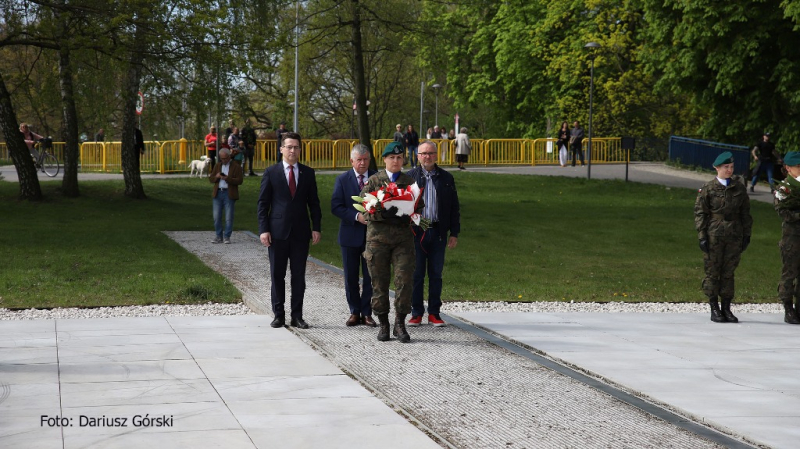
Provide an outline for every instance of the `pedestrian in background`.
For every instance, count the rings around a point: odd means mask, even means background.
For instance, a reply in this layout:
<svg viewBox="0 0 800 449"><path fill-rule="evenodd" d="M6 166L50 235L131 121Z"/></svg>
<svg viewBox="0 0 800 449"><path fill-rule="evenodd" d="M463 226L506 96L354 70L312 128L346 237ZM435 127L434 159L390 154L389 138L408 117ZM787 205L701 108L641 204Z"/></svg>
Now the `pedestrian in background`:
<svg viewBox="0 0 800 449"><path fill-rule="evenodd" d="M717 173L716 178L704 184L698 193L694 209L696 229L698 233L699 247L703 252L705 275L702 284L702 288L709 301L711 312L711 322L739 322L730 309L735 293L734 284L734 273L741 259L741 255L750 242L753 221L750 212L750 203L743 178L733 175L734 166L732 152L724 152L716 158L713 165ZM722 309L720 309L718 298L722 298Z"/></svg>
<svg viewBox="0 0 800 449"><path fill-rule="evenodd" d="M372 281L373 289L372 309L378 316L380 327L377 338L380 341L389 341L389 314L390 310L389 295L390 281L394 273L395 301L395 320L393 332L400 342L406 343L411 341L405 325L405 320L411 309L413 275L415 268L415 251L410 216L397 216L392 214L388 211L380 211L374 214L360 213L360 221L367 224L366 247L364 254ZM382 154L386 168L369 178L367 183L361 191L361 195L379 190L383 186L393 183L404 189L414 184L414 179L408 175L401 172L405 157L403 147L394 141L387 145ZM419 206L424 206L422 199Z"/></svg>
<svg viewBox="0 0 800 449"><path fill-rule="evenodd" d="M104 142L105 137L104 133L104 129L100 128L102 129L97 130L99 131L95 134L94 138L95 142Z"/></svg>
<svg viewBox="0 0 800 449"><path fill-rule="evenodd" d="M418 226L413 226L416 261L416 265L413 277L412 304L411 317L407 325L414 327L421 325L425 309L424 304L425 278L428 277L428 323L436 327L441 327L447 324L440 318L441 298L443 283L442 277L446 248L454 249L457 245L460 228L460 207L455 182L452 175L437 165L437 147L433 142L427 141L421 144L419 148L420 165L408 173L423 190L424 208L421 215L431 221L430 227L424 231Z"/></svg>
<svg viewBox="0 0 800 449"><path fill-rule="evenodd" d="M800 309L800 202L798 197L791 198L779 187L775 193L774 206L782 220L782 235L779 244L782 262L782 268L778 290L779 298L783 304L785 312L784 321L790 324L800 324L798 313ZM788 152L784 158L784 165L790 178L800 181L800 152Z"/></svg>
<svg viewBox="0 0 800 449"><path fill-rule="evenodd" d="M762 135L762 140L753 147L751 153L755 161L755 165L753 172L752 182L750 188L750 192L754 192L754 189L762 172L766 171L771 193L774 192L773 174L774 170L774 164L780 161L780 156L777 152L774 145L770 140L770 133L766 132Z"/></svg>
<svg viewBox="0 0 800 449"><path fill-rule="evenodd" d="M561 167L566 167L568 158L567 145L569 145L571 134L567 121L563 121L557 135L556 148L557 146L558 152L559 162Z"/></svg>
<svg viewBox="0 0 800 449"><path fill-rule="evenodd" d="M408 153L408 160L410 161L412 169L417 163L417 152L419 144L419 137L416 131L414 130L413 125L407 125L407 129L404 137L405 145L407 149Z"/></svg>
<svg viewBox="0 0 800 449"><path fill-rule="evenodd" d="M582 149L582 141L584 137L584 130L580 126L579 122L577 121L573 122L573 127L570 132L570 137L569 141L570 145L570 149L572 153L572 167L576 167L576 156L580 159L581 163L581 167L585 165L583 152Z"/></svg>
<svg viewBox="0 0 800 449"><path fill-rule="evenodd" d="M356 144L351 151L350 160L352 168L341 174L336 179L331 201L331 212L340 219L338 238L342 256L346 297L350 312L350 316L346 322L346 326L354 326L361 324L373 327L377 326L372 317L372 283L366 260L363 255L366 248L366 235L367 227L360 215L353 207L354 202L352 197L359 195L369 177L377 172L369 170L370 160L370 153L369 148L361 144ZM361 288L359 288L360 271L363 277Z"/></svg>
<svg viewBox="0 0 800 449"><path fill-rule="evenodd" d="M461 131L456 138L456 161L457 161L459 170L464 170L466 169L464 165L467 161L471 150L471 144L468 135L468 130L466 127L462 127L460 131Z"/></svg>
<svg viewBox="0 0 800 449"><path fill-rule="evenodd" d="M217 130L215 126L211 126L210 131L205 137L205 145L207 149L207 155L211 162L212 171L216 163L216 159L218 144Z"/></svg>
<svg viewBox="0 0 800 449"><path fill-rule="evenodd" d="M253 163L255 152L255 147L257 143L256 133L251 124L249 119L246 119L244 127L241 131L241 139L244 145L244 158L243 173L249 166L249 171L248 176L254 176L256 175L253 170Z"/></svg>
<svg viewBox="0 0 800 449"><path fill-rule="evenodd" d="M224 148L219 151L220 163L213 168L209 175L209 181L215 185L212 194L213 207L212 211L216 235L212 242L230 244L234 219L235 203L239 198L238 186L242 184L243 180L241 166L231 162L230 150ZM224 229L222 224L223 212L225 224Z"/></svg>
<svg viewBox="0 0 800 449"><path fill-rule="evenodd" d="M276 161L282 161L282 155L281 151L283 135L289 132L286 128L285 122L281 122L278 129L276 131L277 145L276 143L277 152Z"/></svg>

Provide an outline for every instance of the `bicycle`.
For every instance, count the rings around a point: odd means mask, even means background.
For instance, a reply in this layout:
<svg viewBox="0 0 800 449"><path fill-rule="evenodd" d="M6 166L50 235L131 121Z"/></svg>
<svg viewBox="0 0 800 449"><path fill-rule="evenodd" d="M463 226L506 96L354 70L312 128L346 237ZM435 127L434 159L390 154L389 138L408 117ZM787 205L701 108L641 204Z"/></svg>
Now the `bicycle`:
<svg viewBox="0 0 800 449"><path fill-rule="evenodd" d="M49 177L54 177L58 175L60 168L59 162L55 155L47 151L52 149L52 138L43 138L38 140L36 147L40 149L38 156L34 158L34 162L36 169L44 173Z"/></svg>

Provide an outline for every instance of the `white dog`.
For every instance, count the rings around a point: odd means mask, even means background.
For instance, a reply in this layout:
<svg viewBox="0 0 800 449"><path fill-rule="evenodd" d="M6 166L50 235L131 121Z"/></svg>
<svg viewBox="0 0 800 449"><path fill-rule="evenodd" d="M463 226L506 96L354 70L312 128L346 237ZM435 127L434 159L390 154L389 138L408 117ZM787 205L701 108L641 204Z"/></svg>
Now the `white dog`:
<svg viewBox="0 0 800 449"><path fill-rule="evenodd" d="M196 170L197 176L198 178L203 176L204 171L208 172L207 169L210 165L211 159L204 155L200 157L200 160L195 160L191 161L189 167L191 167L190 177L194 177L193 176Z"/></svg>

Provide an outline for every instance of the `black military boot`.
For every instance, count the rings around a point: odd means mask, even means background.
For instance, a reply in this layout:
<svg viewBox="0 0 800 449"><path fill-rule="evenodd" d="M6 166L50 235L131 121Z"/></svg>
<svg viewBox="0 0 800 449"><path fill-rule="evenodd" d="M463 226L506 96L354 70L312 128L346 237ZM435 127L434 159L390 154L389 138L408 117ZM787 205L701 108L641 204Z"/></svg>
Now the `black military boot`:
<svg viewBox="0 0 800 449"><path fill-rule="evenodd" d="M406 315L397 314L394 326L393 332L395 337L397 337L399 341L403 343L407 343L411 341L410 336L406 330L405 325L405 321Z"/></svg>
<svg viewBox="0 0 800 449"><path fill-rule="evenodd" d="M785 311L784 322L791 324L800 324L800 320L797 315L795 308L794 308L791 300L783 301Z"/></svg>
<svg viewBox="0 0 800 449"><path fill-rule="evenodd" d="M731 313L730 307L732 302L732 298L722 298L722 308L721 312L727 322L738 323L738 318Z"/></svg>
<svg viewBox="0 0 800 449"><path fill-rule="evenodd" d="M728 321L725 317L721 312L717 298L709 298L709 302L711 310L711 321L720 323Z"/></svg>
<svg viewBox="0 0 800 449"><path fill-rule="evenodd" d="M390 340L390 325L388 316L388 312L383 314L377 314L380 325L379 330L377 337L378 341L386 341Z"/></svg>

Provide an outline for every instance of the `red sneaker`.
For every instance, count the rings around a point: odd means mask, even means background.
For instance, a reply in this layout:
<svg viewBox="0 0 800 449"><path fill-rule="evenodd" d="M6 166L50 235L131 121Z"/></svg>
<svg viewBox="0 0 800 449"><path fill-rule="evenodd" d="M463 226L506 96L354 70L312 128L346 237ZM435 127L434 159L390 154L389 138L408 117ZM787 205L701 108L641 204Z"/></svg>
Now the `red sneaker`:
<svg viewBox="0 0 800 449"><path fill-rule="evenodd" d="M428 318L429 324L430 324L436 327L443 327L447 325L438 315L430 314L429 314Z"/></svg>
<svg viewBox="0 0 800 449"><path fill-rule="evenodd" d="M412 316L412 318L408 321L407 326L412 327L417 327L421 325L422 321L422 316Z"/></svg>

